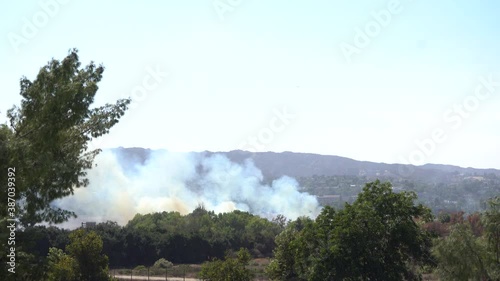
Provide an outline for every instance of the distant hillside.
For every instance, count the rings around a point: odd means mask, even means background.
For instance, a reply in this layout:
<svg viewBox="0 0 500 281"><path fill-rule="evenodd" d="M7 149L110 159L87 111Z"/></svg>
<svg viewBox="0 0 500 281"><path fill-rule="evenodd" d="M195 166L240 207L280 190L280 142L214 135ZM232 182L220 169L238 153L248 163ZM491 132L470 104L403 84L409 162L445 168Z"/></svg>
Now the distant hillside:
<svg viewBox="0 0 500 281"><path fill-rule="evenodd" d="M411 165L379 163L364 161L359 161L344 157L336 156L305 153L284 152L280 153L270 152L260 152L254 153L246 151L236 150L227 152L214 152L206 151L197 153L208 155L216 153L225 155L231 160L237 163L241 163L246 159L252 159L257 167L261 170L265 178L269 180L285 175L297 178L302 177L310 177L314 175L334 176L338 175L347 176L365 176L370 178L377 177L405 179L436 183L441 182L448 182L457 177L493 175L500 177L500 170L492 169L484 169L466 168L450 165L427 164L422 166L415 166ZM124 148L120 147L113 150L122 152L120 154L126 162L144 163L151 153L151 149L137 148Z"/></svg>
<svg viewBox="0 0 500 281"><path fill-rule="evenodd" d="M379 163L359 161L344 157L303 153L284 152L280 153L268 152L253 153L246 151L237 150L226 152L192 152L200 155L209 156L216 153L226 155L231 161L242 164L246 159L252 159L256 167L262 171L265 183L269 184L273 180L285 175L293 177L297 180L302 191L316 196L321 205L330 205L336 208L342 208L346 202L351 203L355 200L365 183L377 179L384 181L390 181L396 191L413 191L417 193L419 201L429 207L436 214L442 211L464 211L470 213L485 210L487 199L500 195L500 170L467 168L450 165L429 164L421 166ZM121 164L126 170L133 172L137 165L144 164L154 150L139 148L115 148Z"/></svg>

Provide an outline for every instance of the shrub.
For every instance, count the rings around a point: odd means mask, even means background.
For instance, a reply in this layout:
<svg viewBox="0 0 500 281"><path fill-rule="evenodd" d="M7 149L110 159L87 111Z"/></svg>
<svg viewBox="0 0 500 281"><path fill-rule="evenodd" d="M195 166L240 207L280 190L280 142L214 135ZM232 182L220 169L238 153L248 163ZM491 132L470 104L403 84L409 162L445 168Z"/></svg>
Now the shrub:
<svg viewBox="0 0 500 281"><path fill-rule="evenodd" d="M171 268L173 265L173 263L163 258L161 258L155 262L153 266L153 267L158 268L163 268L163 269L167 268Z"/></svg>

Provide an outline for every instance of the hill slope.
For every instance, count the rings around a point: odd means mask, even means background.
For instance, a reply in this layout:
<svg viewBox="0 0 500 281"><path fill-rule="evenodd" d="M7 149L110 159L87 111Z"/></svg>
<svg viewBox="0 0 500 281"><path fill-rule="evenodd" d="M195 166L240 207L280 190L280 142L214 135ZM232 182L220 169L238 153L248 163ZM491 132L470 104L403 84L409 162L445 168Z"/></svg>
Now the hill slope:
<svg viewBox="0 0 500 281"><path fill-rule="evenodd" d="M305 153L284 152L280 153L270 152L260 152L254 153L246 151L236 150L227 152L214 152L206 151L197 153L209 156L216 153L225 155L234 162L241 163L247 159L252 159L257 168L261 170L266 180L274 179L285 175L297 178L302 177L310 177L314 175L334 176L338 175L347 176L385 177L403 179L415 180L427 182L447 182L459 175L463 177L474 176L494 175L500 178L500 170L492 169L485 169L465 168L451 165L429 164L418 166L399 164L391 164L360 161L344 157L328 155L324 155ZM141 148L124 148L120 147L112 150L119 152L120 157L126 162L144 163L153 150Z"/></svg>

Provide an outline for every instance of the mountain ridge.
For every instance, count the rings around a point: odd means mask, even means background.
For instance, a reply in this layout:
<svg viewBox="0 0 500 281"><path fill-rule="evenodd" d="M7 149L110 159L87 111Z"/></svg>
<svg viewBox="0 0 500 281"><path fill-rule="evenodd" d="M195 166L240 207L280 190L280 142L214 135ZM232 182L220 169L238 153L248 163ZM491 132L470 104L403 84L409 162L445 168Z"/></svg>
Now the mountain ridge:
<svg viewBox="0 0 500 281"><path fill-rule="evenodd" d="M310 177L315 175L334 176L350 176L387 177L391 178L419 180L430 182L440 182L449 181L451 177L459 175L466 176L482 176L487 175L500 177L500 170L492 168L485 169L443 164L427 164L419 166L407 164L375 162L358 160L341 156L287 151L281 152L252 152L241 150L234 150L225 152L221 151L214 152L205 150L200 152L190 152L196 154L202 154L208 156L216 154L222 154L232 161L241 164L247 159L251 159L257 168L261 170L265 179L270 180L278 178L282 176L301 177ZM153 149L137 147L123 148L125 147L111 148L112 151L120 152L120 157L137 162L144 163L152 152L163 149Z"/></svg>

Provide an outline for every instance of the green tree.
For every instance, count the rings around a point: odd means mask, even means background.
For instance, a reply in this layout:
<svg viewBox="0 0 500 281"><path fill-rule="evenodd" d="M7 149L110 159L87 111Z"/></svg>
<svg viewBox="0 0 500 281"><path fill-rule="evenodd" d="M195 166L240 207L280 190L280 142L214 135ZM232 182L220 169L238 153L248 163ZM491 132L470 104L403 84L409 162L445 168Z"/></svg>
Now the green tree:
<svg viewBox="0 0 500 281"><path fill-rule="evenodd" d="M123 227L119 225L115 222L108 221L97 224L93 230L100 236L103 242L103 253L107 255L110 261L110 267L125 267L130 264L127 264L128 260L126 256L126 248L125 233Z"/></svg>
<svg viewBox="0 0 500 281"><path fill-rule="evenodd" d="M416 205L417 195L413 192L404 192L396 193L392 191L392 185L388 182L383 183L377 181L366 184L356 200L352 205L347 204L345 209L338 213L338 220L334 225L334 240L338 242L336 246L345 262L338 267L347 272L358 272L360 279L381 280L415 280L420 277L412 270L411 265L422 265L429 262L431 243L430 235L417 224L417 218L424 222L432 220L431 210L420 204Z"/></svg>
<svg viewBox="0 0 500 281"><path fill-rule="evenodd" d="M483 222L485 229L486 237L488 241L488 248L492 255L493 262L500 268L500 197L498 196L488 201L488 210L484 213L483 218Z"/></svg>
<svg viewBox="0 0 500 281"><path fill-rule="evenodd" d="M489 201L489 209L481 215L484 226L484 232L482 236L477 236L473 231L473 227L472 220L458 223L452 226L450 234L447 237L435 239L432 251L438 263L436 270L437 274L444 280L500 280L500 263L498 259L498 247L500 232L499 200L498 197Z"/></svg>
<svg viewBox="0 0 500 281"><path fill-rule="evenodd" d="M274 253L274 257L266 269L266 274L273 280L303 280L298 276L301 276L303 265L307 263L308 258L305 250L310 243L315 243L316 239L308 240L304 246L300 244L307 235L299 236L299 233L305 228L310 227L313 221L306 217L299 217L296 221L290 222L282 232L275 238L276 247L273 252ZM301 248L302 251L297 250Z"/></svg>
<svg viewBox="0 0 500 281"><path fill-rule="evenodd" d="M41 222L60 223L75 215L74 213L54 207L51 203L55 200L73 194L74 188L87 186L86 171L91 168L94 158L101 150L90 150L88 143L93 139L108 133L126 111L130 99L122 99L113 104L108 104L98 107L91 108L104 70L103 66L92 63L82 68L75 48L61 61L53 59L40 69L35 79L31 81L23 76L20 81L21 104L7 111L8 124L0 124L0 182L7 183L7 167L15 168L15 195L16 205L15 216L23 227L29 227ZM32 275L29 279L39 279L43 276L38 273L44 258L25 251L30 241L16 240L19 270L26 275ZM0 191L0 221L2 229L5 229L7 214L7 189L3 187ZM5 265L7 233L2 231L0 235L0 262ZM0 273L0 279L6 279L4 269Z"/></svg>
<svg viewBox="0 0 500 281"><path fill-rule="evenodd" d="M64 221L74 214L51 206L52 201L72 194L75 188L87 186L86 170L92 167L92 163L99 150L88 150L88 141L108 133L111 127L115 125L126 110L130 100L119 100L114 104L107 104L101 107L91 108L104 70L104 66L97 66L92 62L82 69L76 49L74 49L61 61L53 59L45 66L41 68L35 80L31 81L25 77L21 78L20 84L21 106L15 106L8 111L9 125L2 125L0 141L0 148L7 157L1 161L16 168L16 201L24 203L19 205L16 214L22 223L29 226L41 222L59 223Z"/></svg>
<svg viewBox="0 0 500 281"><path fill-rule="evenodd" d="M202 269L200 273L200 278L212 281L250 281L253 277L253 273L248 269L246 267L249 263L251 259L251 256L247 249L242 248L236 253L236 257L232 257L228 254L226 255L225 260L221 260L215 259L209 262L205 262L202 266Z"/></svg>
<svg viewBox="0 0 500 281"><path fill-rule="evenodd" d="M352 205L347 203L343 210L337 211L329 207L325 207L313 223L307 224L300 230L288 229L278 236L276 240L277 245L274 258L267 271L272 280L419 280L419 275L411 267L429 263L431 240L427 232L423 230L417 222L417 219L430 220L432 217L429 209L421 205L415 205L416 195L408 192L394 193L390 183L382 183L378 181L367 183Z"/></svg>
<svg viewBox="0 0 500 281"><path fill-rule="evenodd" d="M102 253L103 245L101 238L94 231L86 232L82 228L71 233L70 236L71 243L66 248L66 250L69 254L75 260L77 268L77 280L86 281L105 281L109 280L108 263L108 257Z"/></svg>
<svg viewBox="0 0 500 281"><path fill-rule="evenodd" d="M169 261L164 258L161 258L155 262L153 266L159 268L169 268L173 266L173 263Z"/></svg>
<svg viewBox="0 0 500 281"><path fill-rule="evenodd" d="M482 280L487 274L484 262L485 244L474 236L470 228L464 224L457 224L453 226L449 236L443 239L436 239L433 248L433 254L437 259L438 263L436 271L443 280L461 280L466 281L471 279L476 280Z"/></svg>
<svg viewBox="0 0 500 281"><path fill-rule="evenodd" d="M63 250L55 248L50 248L49 253L47 258L48 262L47 279L49 281L67 281L76 280L77 274L77 264L74 258L67 254L63 252Z"/></svg>

